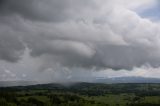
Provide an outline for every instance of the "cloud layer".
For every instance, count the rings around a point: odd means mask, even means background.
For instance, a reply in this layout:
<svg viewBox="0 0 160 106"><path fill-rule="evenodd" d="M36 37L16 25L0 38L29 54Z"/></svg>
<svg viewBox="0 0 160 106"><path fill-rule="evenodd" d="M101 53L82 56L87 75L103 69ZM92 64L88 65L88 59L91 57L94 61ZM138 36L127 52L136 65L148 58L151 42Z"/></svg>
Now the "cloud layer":
<svg viewBox="0 0 160 106"><path fill-rule="evenodd" d="M33 58L39 59L41 65L34 66L36 67L41 67L38 69L43 71L49 68L62 67L58 70L65 68L73 69L76 67L81 68L85 70L89 70L95 68L96 70L110 68L114 70L124 69L128 70L136 67L140 67L148 63L151 67L155 68L160 66L160 43L160 32L159 23L152 22L148 19L140 17L135 11L144 11L147 7L153 6L158 2L155 0L136 0L132 1L126 0L111 0L113 1L105 0L44 0L15 0L17 1L9 0L1 0L0 3L0 59L9 62L17 63L21 59L23 58L23 53L25 52L26 48L30 50L29 55Z"/></svg>

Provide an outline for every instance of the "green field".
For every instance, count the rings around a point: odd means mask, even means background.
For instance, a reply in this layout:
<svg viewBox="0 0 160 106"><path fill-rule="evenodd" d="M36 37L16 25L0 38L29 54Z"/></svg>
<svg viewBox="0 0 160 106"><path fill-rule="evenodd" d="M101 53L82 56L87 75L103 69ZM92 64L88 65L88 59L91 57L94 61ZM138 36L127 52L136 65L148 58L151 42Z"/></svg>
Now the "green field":
<svg viewBox="0 0 160 106"><path fill-rule="evenodd" d="M69 86L57 84L52 84L38 85L22 87L14 87L0 88L0 106L160 106L160 84L100 84L82 83L78 83Z"/></svg>

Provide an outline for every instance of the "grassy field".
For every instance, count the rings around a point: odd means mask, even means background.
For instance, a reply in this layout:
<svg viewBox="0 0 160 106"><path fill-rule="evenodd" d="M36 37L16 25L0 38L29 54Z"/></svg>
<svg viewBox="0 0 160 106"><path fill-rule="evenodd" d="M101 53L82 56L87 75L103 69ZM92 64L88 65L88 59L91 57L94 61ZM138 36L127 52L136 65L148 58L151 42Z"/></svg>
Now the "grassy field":
<svg viewBox="0 0 160 106"><path fill-rule="evenodd" d="M0 106L160 106L160 84L148 84L150 85L142 84L109 84L111 85L103 84L96 84L84 83L80 83L70 86L66 86L54 84L40 85L21 87L0 88Z"/></svg>

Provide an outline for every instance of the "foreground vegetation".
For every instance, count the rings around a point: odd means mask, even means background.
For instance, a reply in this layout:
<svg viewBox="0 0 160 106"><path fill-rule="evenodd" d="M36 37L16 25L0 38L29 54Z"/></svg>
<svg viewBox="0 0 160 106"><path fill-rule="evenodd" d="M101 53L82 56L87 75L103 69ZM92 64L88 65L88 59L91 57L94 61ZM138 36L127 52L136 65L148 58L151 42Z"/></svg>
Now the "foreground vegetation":
<svg viewBox="0 0 160 106"><path fill-rule="evenodd" d="M76 83L78 84L68 85L52 84L38 85L22 87L16 87L0 88L0 106L160 106L160 84L101 84L81 83Z"/></svg>

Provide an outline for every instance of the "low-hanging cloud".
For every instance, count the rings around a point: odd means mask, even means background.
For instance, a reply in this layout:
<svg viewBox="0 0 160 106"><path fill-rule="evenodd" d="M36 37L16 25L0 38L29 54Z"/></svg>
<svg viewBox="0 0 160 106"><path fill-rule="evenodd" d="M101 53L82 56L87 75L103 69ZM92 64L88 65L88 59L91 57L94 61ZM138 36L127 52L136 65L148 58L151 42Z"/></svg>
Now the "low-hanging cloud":
<svg viewBox="0 0 160 106"><path fill-rule="evenodd" d="M139 1L137 0L132 2L128 0L123 0L120 2L117 0L110 1L106 0L60 0L1 0L0 5L1 10L0 11L0 59L5 60L9 62L17 62L21 57L26 47L30 50L30 54L32 58L43 58L40 60L45 62L44 67L53 67L53 65L58 64L62 67L66 67L70 68L74 67L89 68L97 67L95 68L111 68L115 70L120 69L130 69L134 67L139 67L146 64L149 64L153 67L160 67L160 57L159 55L160 51L160 32L159 23L155 23L147 19L141 18L134 10L150 4L154 5L155 0L145 0Z"/></svg>

